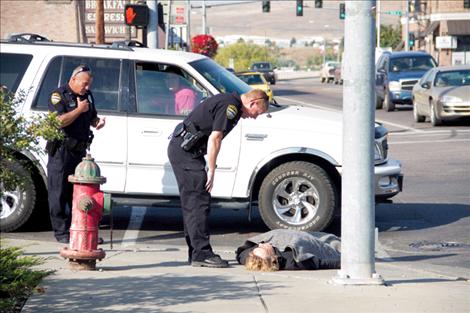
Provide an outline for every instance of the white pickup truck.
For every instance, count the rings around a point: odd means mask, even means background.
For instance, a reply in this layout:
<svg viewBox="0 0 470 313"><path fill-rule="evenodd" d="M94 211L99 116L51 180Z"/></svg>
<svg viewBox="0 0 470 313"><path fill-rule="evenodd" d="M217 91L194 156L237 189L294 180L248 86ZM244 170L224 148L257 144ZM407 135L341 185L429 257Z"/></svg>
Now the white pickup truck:
<svg viewBox="0 0 470 313"><path fill-rule="evenodd" d="M67 82L73 68L84 63L91 67L94 78L92 89L99 115L106 117L106 127L96 132L91 153L107 180L102 189L117 198L127 197L135 199L178 199L178 189L167 155L168 136L184 116L176 113L169 88L165 81L165 68L169 66L178 67L184 75L180 78L198 94L198 101L221 92L243 93L249 90L249 86L209 58L196 54L136 47L121 43L112 45L71 44L30 40L13 39L1 42L1 84L13 92L26 91L26 97L20 109L25 116L47 111L47 101L53 89ZM224 140L219 157L212 196L218 203L257 206L268 228L288 228L306 230L321 230L328 226L340 209L342 149L342 113L297 106L272 105L267 113L254 120L242 120ZM29 177L30 184L23 190L4 190L1 202L0 226L2 231L12 231L23 225L35 210L46 215L47 205L46 196L47 158L45 154L36 155L18 150L17 158L34 166L32 171L25 171L21 161L11 169ZM402 172L400 162L389 158L387 152L387 131L383 126L375 124L375 191L378 198L390 198L401 191Z"/></svg>

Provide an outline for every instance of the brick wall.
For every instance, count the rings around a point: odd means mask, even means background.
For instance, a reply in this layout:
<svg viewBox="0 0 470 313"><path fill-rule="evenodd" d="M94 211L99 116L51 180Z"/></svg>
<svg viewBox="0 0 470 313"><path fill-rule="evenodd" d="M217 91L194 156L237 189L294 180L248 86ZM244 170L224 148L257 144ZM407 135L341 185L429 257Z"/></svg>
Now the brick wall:
<svg viewBox="0 0 470 313"><path fill-rule="evenodd" d="M464 0L444 0L434 1L436 0L430 1L428 0L428 7L430 4L431 13L456 13L460 12L469 11L470 13L470 9L464 9Z"/></svg>
<svg viewBox="0 0 470 313"><path fill-rule="evenodd" d="M7 38L8 34L22 32L37 33L55 41L61 41L78 42L76 25L75 2L70 0L38 0L34 1L26 0L1 0L0 11L0 35L2 39Z"/></svg>

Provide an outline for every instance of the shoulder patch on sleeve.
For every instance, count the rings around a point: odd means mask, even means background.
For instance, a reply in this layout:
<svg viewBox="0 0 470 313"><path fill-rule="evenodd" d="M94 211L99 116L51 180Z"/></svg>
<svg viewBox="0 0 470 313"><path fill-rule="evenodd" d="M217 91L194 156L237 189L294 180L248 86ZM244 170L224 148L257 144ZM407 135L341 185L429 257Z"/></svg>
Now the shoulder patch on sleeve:
<svg viewBox="0 0 470 313"><path fill-rule="evenodd" d="M55 92L53 93L52 94L50 100L53 105L57 105L62 99L62 97L60 93L56 92Z"/></svg>
<svg viewBox="0 0 470 313"><path fill-rule="evenodd" d="M231 104L227 106L226 115L229 120L230 118L230 120L235 118L238 113L238 110L236 106L232 104Z"/></svg>

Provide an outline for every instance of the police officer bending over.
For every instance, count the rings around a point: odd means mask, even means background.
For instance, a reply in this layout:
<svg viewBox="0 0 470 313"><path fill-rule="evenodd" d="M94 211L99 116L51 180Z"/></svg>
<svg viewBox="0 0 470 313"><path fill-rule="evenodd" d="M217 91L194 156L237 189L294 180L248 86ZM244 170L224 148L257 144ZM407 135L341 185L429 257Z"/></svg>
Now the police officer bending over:
<svg viewBox="0 0 470 313"><path fill-rule="evenodd" d="M85 155L93 136L90 126L100 129L105 125L105 118L98 118L92 94L89 89L92 82L92 74L89 67L82 65L75 68L68 83L53 91L49 100L49 111L58 113L58 117L61 122L61 126L66 138L62 141L51 141L47 143L46 149L48 153L48 198L51 221L55 237L61 243L69 243L69 230L71 222L71 214L73 185L68 182L68 176L74 173L76 167ZM69 210L65 209L68 203Z"/></svg>
<svg viewBox="0 0 470 313"><path fill-rule="evenodd" d="M240 118L255 118L268 110L268 96L263 91L255 89L240 96L233 94L219 94L204 101L200 104L187 116L183 122L176 127L168 148L168 155L178 184L183 214L184 231L189 253L189 262L194 266L217 267L227 267L229 263L213 252L209 239L208 217L210 212L210 193L213 186L216 163L222 140L236 125ZM206 172L206 162L204 156L207 152L208 163Z"/></svg>

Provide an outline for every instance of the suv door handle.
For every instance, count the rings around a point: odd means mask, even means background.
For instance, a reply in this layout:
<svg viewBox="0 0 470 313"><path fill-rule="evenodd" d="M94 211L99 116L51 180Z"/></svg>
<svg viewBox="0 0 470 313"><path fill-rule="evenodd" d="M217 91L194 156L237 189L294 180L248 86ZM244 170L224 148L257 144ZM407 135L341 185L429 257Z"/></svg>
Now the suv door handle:
<svg viewBox="0 0 470 313"><path fill-rule="evenodd" d="M265 134L247 134L244 136L248 139L246 140L255 141L263 141L269 135Z"/></svg>
<svg viewBox="0 0 470 313"><path fill-rule="evenodd" d="M142 135L147 136L160 136L162 132L159 130L144 130L140 133L142 133Z"/></svg>

